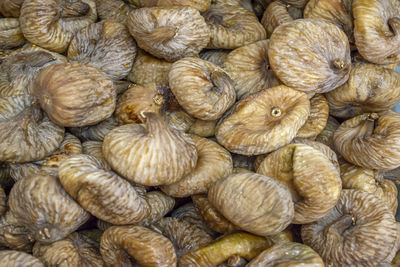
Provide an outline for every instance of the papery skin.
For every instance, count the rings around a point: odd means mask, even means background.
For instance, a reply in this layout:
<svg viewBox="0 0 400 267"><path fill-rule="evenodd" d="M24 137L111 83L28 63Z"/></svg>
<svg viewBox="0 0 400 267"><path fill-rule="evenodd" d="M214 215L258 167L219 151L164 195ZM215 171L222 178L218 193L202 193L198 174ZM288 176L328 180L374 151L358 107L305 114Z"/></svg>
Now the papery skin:
<svg viewBox="0 0 400 267"><path fill-rule="evenodd" d="M4 17L9 18L19 18L20 14L20 9L24 0L5 0L0 2L0 12Z"/></svg>
<svg viewBox="0 0 400 267"><path fill-rule="evenodd" d="M24 266L39 267L43 267L45 266L40 260L33 256L27 253L18 251L10 250L3 250L1 251L0 252L0 257L2 260L1 264L4 266L16 266L20 267Z"/></svg>
<svg viewBox="0 0 400 267"><path fill-rule="evenodd" d="M280 2L276 1L270 3L264 12L261 21L262 24L266 30L268 36L270 36L278 26L287 22L289 22L293 21L293 19L289 13L288 10L288 6Z"/></svg>
<svg viewBox="0 0 400 267"><path fill-rule="evenodd" d="M3 18L1 19L0 20L0 48L4 49L5 48L13 48L21 46L25 43L25 39L20 28L20 24L18 19L16 18Z"/></svg>

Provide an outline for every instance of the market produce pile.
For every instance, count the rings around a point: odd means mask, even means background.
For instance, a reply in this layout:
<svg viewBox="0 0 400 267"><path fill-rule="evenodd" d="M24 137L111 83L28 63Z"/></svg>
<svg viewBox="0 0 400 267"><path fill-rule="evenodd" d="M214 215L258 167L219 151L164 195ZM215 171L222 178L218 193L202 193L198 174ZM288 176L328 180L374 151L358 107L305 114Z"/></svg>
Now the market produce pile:
<svg viewBox="0 0 400 267"><path fill-rule="evenodd" d="M396 183L400 184L400 115L392 110L400 100L400 74L393 69L400 63L400 2L395 0L63 0L0 0L0 267L29 266L156 266L285 267L400 266L400 223L394 220L399 203Z"/></svg>

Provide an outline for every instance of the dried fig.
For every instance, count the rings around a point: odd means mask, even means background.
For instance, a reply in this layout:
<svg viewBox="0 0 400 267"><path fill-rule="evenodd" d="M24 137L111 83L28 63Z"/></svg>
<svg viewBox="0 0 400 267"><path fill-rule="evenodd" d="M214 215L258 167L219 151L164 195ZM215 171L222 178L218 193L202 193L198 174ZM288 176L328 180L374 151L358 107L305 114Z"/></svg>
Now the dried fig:
<svg viewBox="0 0 400 267"><path fill-rule="evenodd" d="M43 267L45 266L40 260L33 256L24 252L9 250L4 250L0 251L0 257L2 260L0 264L0 266L5 267L9 266L18 267L23 267L27 266L32 267Z"/></svg>
<svg viewBox="0 0 400 267"><path fill-rule="evenodd" d="M3 216L0 216L0 245L3 245L11 249L20 250L30 252L32 248L32 244L34 240L29 236L29 231L25 226L21 226L17 218L8 210Z"/></svg>
<svg viewBox="0 0 400 267"><path fill-rule="evenodd" d="M190 127L188 133L194 134L203 137L210 137L215 135L215 130L217 122L217 120L203 120L197 119Z"/></svg>
<svg viewBox="0 0 400 267"><path fill-rule="evenodd" d="M166 121L169 126L177 130L183 131L184 132L188 132L191 126L195 123L196 119L191 116L183 110L182 109L180 110L167 110L163 115L164 120Z"/></svg>
<svg viewBox="0 0 400 267"><path fill-rule="evenodd" d="M276 28L270 39L268 54L270 65L272 69L280 80L286 85L298 90L308 92L324 93L333 90L347 81L351 67L350 49L348 40L346 35L340 28L333 24L322 20L302 19L298 19L280 26Z"/></svg>
<svg viewBox="0 0 400 267"><path fill-rule="evenodd" d="M169 266L176 266L177 262L176 256L173 245L167 238L153 231L141 226L114 226L107 229L104 233L101 239L101 244L100 251L107 266L134 266L131 257L133 257L139 265L144 267L157 266Z"/></svg>
<svg viewBox="0 0 400 267"><path fill-rule="evenodd" d="M29 230L29 234L36 240L43 242L50 243L64 238L75 230L89 219L89 214L80 207L64 190L56 177L48 175L37 175L26 177L16 182L11 191L9 197L9 202L10 210L16 217L20 225L25 227Z"/></svg>
<svg viewBox="0 0 400 267"><path fill-rule="evenodd" d="M223 65L224 68L235 83L235 88L238 100L244 98L249 95L274 86L281 84L280 82L270 68L268 58L268 48L269 40L262 40L236 49L229 53Z"/></svg>
<svg viewBox="0 0 400 267"><path fill-rule="evenodd" d="M7 198L6 194L0 184L0 216L1 216L6 212L7 208Z"/></svg>
<svg viewBox="0 0 400 267"><path fill-rule="evenodd" d="M275 2L270 3L263 13L263 18L262 16L261 22L266 31L268 36L269 36L273 33L276 28L282 24L293 21L293 19L288 10L289 6L279 1L273 1Z"/></svg>
<svg viewBox="0 0 400 267"><path fill-rule="evenodd" d="M378 65L370 64L357 64L352 68L348 81L344 84L336 89L326 94L327 102L328 100L330 114L336 117L345 118L349 118L369 112L380 112L389 110L395 106L400 99L400 73L397 72Z"/></svg>
<svg viewBox="0 0 400 267"><path fill-rule="evenodd" d="M400 37L399 33L400 29L400 5L398 1L390 0L380 0L376 1L362 0L353 0L353 4L352 6L354 18L354 35L357 48L360 54L369 61L376 64L385 64L400 63Z"/></svg>
<svg viewBox="0 0 400 267"><path fill-rule="evenodd" d="M113 116L112 116L94 125L80 128L69 128L70 131L81 139L84 140L103 141L104 138L110 131L118 126L118 124L115 117Z"/></svg>
<svg viewBox="0 0 400 267"><path fill-rule="evenodd" d="M252 12L242 7L225 4L213 4L209 9L202 14L204 17L210 30L211 38L207 48L216 48L233 49L261 40L266 39L266 34L265 30L256 17Z"/></svg>
<svg viewBox="0 0 400 267"><path fill-rule="evenodd" d="M74 35L79 30L96 21L97 17L96 6L94 0L25 0L21 8L20 20L21 28L25 38L30 42L34 44L55 52L62 53L66 50Z"/></svg>
<svg viewBox="0 0 400 267"><path fill-rule="evenodd" d="M269 154L261 163L257 171L259 173L269 177L273 177L285 184L291 193L294 204L295 213L293 223L298 224L303 224L315 221L326 215L336 204L340 196L341 188L341 180L338 170L324 154L316 149L304 144L291 144Z"/></svg>
<svg viewBox="0 0 400 267"><path fill-rule="evenodd" d="M147 193L145 196L145 200L147 201L148 205L150 208L150 212L148 216L143 220L139 223L141 226L148 226L158 221L162 218L174 208L175 204L175 199L159 191L154 191Z"/></svg>
<svg viewBox="0 0 400 267"><path fill-rule="evenodd" d="M201 53L200 51L199 57L204 60L208 61L215 64L219 66L222 66L225 61L227 56L230 52L232 50L214 49L204 50Z"/></svg>
<svg viewBox="0 0 400 267"><path fill-rule="evenodd" d="M217 141L232 152L245 155L253 155L264 154L272 151L291 142L296 135L298 131L306 121L310 112L310 103L306 94L292 89L285 86L277 86L259 92L239 101L230 113L217 125L216 134Z"/></svg>
<svg viewBox="0 0 400 267"><path fill-rule="evenodd" d="M392 111L379 115L376 113L367 113L357 116L342 123L336 131L334 135L334 143L337 150L347 161L354 164L368 169L385 170L389 170L394 169L400 166L400 115Z"/></svg>
<svg viewBox="0 0 400 267"><path fill-rule="evenodd" d="M336 130L340 125L339 123L334 117L330 116L329 116L326 123L325 127L321 132L316 138L315 140L324 144L328 146L335 151L335 149L333 139L334 133Z"/></svg>
<svg viewBox="0 0 400 267"><path fill-rule="evenodd" d="M33 91L35 95L38 99L42 108L46 111L51 120L60 125L68 127L80 127L94 124L111 116L114 111L116 103L116 92L110 79L102 72L91 66L79 63L68 63L52 65L42 70L36 78Z"/></svg>
<svg viewBox="0 0 400 267"><path fill-rule="evenodd" d="M38 242L36 242L33 248L33 255L41 260L47 266L80 266L84 267L95 266L105 266L105 264L97 249L89 243L85 241L81 235L76 232L63 239L50 244L46 244Z"/></svg>
<svg viewBox="0 0 400 267"><path fill-rule="evenodd" d="M0 12L4 17L15 18L19 18L20 14L20 9L24 0L2 0L0 3Z"/></svg>
<svg viewBox="0 0 400 267"><path fill-rule="evenodd" d="M132 4L138 8L145 7L154 7L156 6L161 7L182 6L189 6L198 10L202 12L208 9L211 3L211 0L150 0L152 1L144 0L129 0Z"/></svg>
<svg viewBox="0 0 400 267"><path fill-rule="evenodd" d="M171 196L176 197L187 197L196 194L208 193L207 192L214 182L230 174L233 168L231 156L229 152L213 141L193 135L191 137L195 144L198 156L196 167L187 175L177 182L169 185L161 186L161 190Z"/></svg>
<svg viewBox="0 0 400 267"><path fill-rule="evenodd" d="M319 255L313 250L309 247L303 244L291 242L279 244L272 247L262 252L249 263L246 267L255 267L259 266L268 267L293 267L297 266L312 267L324 267L325 265L323 261Z"/></svg>
<svg viewBox="0 0 400 267"><path fill-rule="evenodd" d="M29 162L27 163L20 163L22 164L17 163L13 164L12 162L10 165L10 174L11 178L15 181L17 181L26 177L32 176L37 174L40 173L40 165L38 165L34 163Z"/></svg>
<svg viewBox="0 0 400 267"><path fill-rule="evenodd" d="M96 11L97 9L98 17L102 20L113 20L123 24L126 25L129 12L133 9L133 6L132 6L124 0L95 0L96 4Z"/></svg>
<svg viewBox="0 0 400 267"><path fill-rule="evenodd" d="M162 58L168 61L175 61L184 57L197 55L209 42L210 32L203 18L197 10L191 7L184 6L182 7L164 7L166 8L157 7L136 9L129 12L128 23L129 31L136 40L139 47L157 57Z"/></svg>
<svg viewBox="0 0 400 267"><path fill-rule="evenodd" d="M330 211L331 212L318 221L307 225L303 225L301 231L301 236L305 244L314 249L323 259L328 265L335 266L375 266L386 258L396 244L397 232L396 223L393 215L384 203L372 194L356 190L346 190L342 190L341 196L335 208Z"/></svg>
<svg viewBox="0 0 400 267"><path fill-rule="evenodd" d="M1 18L0 21L0 48L12 48L21 46L25 43L25 39L20 28L20 24L18 19L16 18Z"/></svg>
<svg viewBox="0 0 400 267"><path fill-rule="evenodd" d="M219 180L211 187L208 193L208 199L217 210L222 213L224 217L242 229L255 234L263 236L277 234L286 228L292 221L294 217L294 208L292 198L289 190L284 184L277 180L263 175L252 173L238 173Z"/></svg>
<svg viewBox="0 0 400 267"><path fill-rule="evenodd" d="M190 137L179 131L169 127L163 119L154 113L145 113L146 120L146 124L129 124L118 127L114 129L106 135L103 145L103 153L107 161L114 170L130 180L143 185L154 185L171 184L176 182L192 171L196 164L197 160L197 152L194 144Z"/></svg>

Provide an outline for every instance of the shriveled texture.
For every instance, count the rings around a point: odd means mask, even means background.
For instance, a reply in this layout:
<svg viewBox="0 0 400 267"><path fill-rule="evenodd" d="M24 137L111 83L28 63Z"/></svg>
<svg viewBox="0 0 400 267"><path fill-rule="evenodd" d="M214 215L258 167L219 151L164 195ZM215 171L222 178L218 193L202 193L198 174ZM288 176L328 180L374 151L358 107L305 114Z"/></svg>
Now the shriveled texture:
<svg viewBox="0 0 400 267"><path fill-rule="evenodd" d="M339 123L334 117L330 116L329 116L327 120L327 122L324 129L321 132L316 138L315 140L324 144L328 146L335 151L335 148L333 140L334 133L336 130L340 125Z"/></svg>
<svg viewBox="0 0 400 267"><path fill-rule="evenodd" d="M177 260L173 245L167 238L149 229L139 226L113 226L105 231L101 239L101 244L100 251L107 266L122 266L126 267L135 266L131 260L132 256L140 266L147 267L167 267L176 266Z"/></svg>
<svg viewBox="0 0 400 267"><path fill-rule="evenodd" d="M204 60L208 61L215 64L219 66L222 66L225 61L226 57L227 57L231 50L223 49L208 49L200 52L199 57Z"/></svg>
<svg viewBox="0 0 400 267"><path fill-rule="evenodd" d="M198 156L196 167L186 176L185 176L179 181L173 184L161 186L161 190L169 195L176 197L186 197L197 194L207 193L212 184L218 180L227 176L232 172L233 166L231 156L229 152L215 142L205 138L198 137L194 135L190 135L195 144Z"/></svg>
<svg viewBox="0 0 400 267"><path fill-rule="evenodd" d="M263 236L277 234L286 228L292 221L294 217L294 206L289 189L282 183L278 180L254 173L246 173L246 172L231 175L223 179L218 180L210 189L208 193L208 199L217 210L222 213L224 217L242 229L254 234Z"/></svg>
<svg viewBox="0 0 400 267"><path fill-rule="evenodd" d="M194 134L203 137L210 137L215 136L215 131L218 120L204 120L196 119L194 123L190 126L188 133Z"/></svg>
<svg viewBox="0 0 400 267"><path fill-rule="evenodd" d="M13 164L12 162L9 166L10 166L10 177L15 181L34 175L35 175L40 172L40 165L38 165L34 163L29 162L27 163L17 163Z"/></svg>
<svg viewBox="0 0 400 267"><path fill-rule="evenodd" d="M238 99L243 99L249 95L274 86L280 85L280 82L270 68L268 57L268 52L269 40L262 40L236 49L228 54L222 68L224 68L235 83L235 89Z"/></svg>
<svg viewBox="0 0 400 267"><path fill-rule="evenodd" d="M354 189L359 190L373 194L380 199L383 200L395 216L397 210L398 204L397 196L398 192L396 185L392 181L384 179L381 172L363 168L347 163L340 164L342 184L344 189Z"/></svg>
<svg viewBox="0 0 400 267"><path fill-rule="evenodd" d="M128 18L128 28L133 37L135 38L139 47L157 57L165 59L168 61L175 61L184 57L197 55L207 44L210 38L210 32L204 19L196 9L187 6L177 7L158 7L135 9L130 12Z"/></svg>
<svg viewBox="0 0 400 267"><path fill-rule="evenodd" d="M6 193L5 193L3 188L2 188L0 184L0 216L1 216L6 212L7 208L7 201L6 203L7 198Z"/></svg>
<svg viewBox="0 0 400 267"><path fill-rule="evenodd" d="M272 151L291 142L296 135L298 130L304 125L310 113L310 102L305 93L297 91L285 86L277 86L259 92L239 101L231 112L217 126L216 133L216 137L219 143L232 152L245 155L255 155L264 154Z"/></svg>
<svg viewBox="0 0 400 267"><path fill-rule="evenodd" d="M13 249L21 251L31 252L34 239L29 236L29 230L25 227L20 225L19 221L9 210L2 216L0 216L0 245Z"/></svg>
<svg viewBox="0 0 400 267"><path fill-rule="evenodd" d="M123 24L113 21L105 21L91 24L77 32L72 40L68 49L68 60L88 64L101 70L107 74L112 79L116 80L125 78L130 73L137 50L135 42L128 30Z"/></svg>
<svg viewBox="0 0 400 267"><path fill-rule="evenodd" d="M389 111L381 115L374 113L367 113L357 116L342 123L336 131L334 135L334 143L337 150L347 161L354 164L368 169L385 170L389 170L394 169L400 166L400 115L391 111Z"/></svg>
<svg viewBox="0 0 400 267"><path fill-rule="evenodd" d="M219 233L228 234L226 233L231 233L240 229L241 228L235 225L224 217L215 207L211 204L206 195L193 195L192 200L195 206L201 215L208 226L213 230Z"/></svg>
<svg viewBox="0 0 400 267"><path fill-rule="evenodd" d="M380 112L392 109L400 99L400 73L375 64L365 64L361 63L355 65L351 70L349 79L346 83L334 90L326 94L326 96L329 106L329 112L334 116L342 118L349 118L369 112Z"/></svg>
<svg viewBox="0 0 400 267"><path fill-rule="evenodd" d="M302 138L315 138L325 128L329 115L329 107L326 98L321 94L315 94L310 100L310 114L305 124L301 127L297 133L297 137Z"/></svg>
<svg viewBox="0 0 400 267"><path fill-rule="evenodd" d="M189 6L194 8L202 12L208 9L211 3L211 0L150 0L152 1L146 0L129 0L134 6L138 8L145 7L151 7L156 6L161 7L182 6Z"/></svg>
<svg viewBox="0 0 400 267"><path fill-rule="evenodd" d="M303 244L292 242L289 242L281 244L275 245L261 253L249 263L246 267L294 267L298 266L311 267L324 267L325 265L323 261L319 255L313 250L309 247Z"/></svg>
<svg viewBox="0 0 400 267"><path fill-rule="evenodd" d="M36 176L27 177L18 181L13 187L9 196L9 203L10 209L17 219L20 225L24 226L28 229L31 236L38 241L50 243L64 238L75 230L89 219L89 214L83 209L65 192L57 178L49 175L34 175Z"/></svg>
<svg viewBox="0 0 400 267"><path fill-rule="evenodd" d="M337 26L328 22L320 20L304 19L298 19L280 26L276 28L270 39L268 53L270 65L277 76L284 84L298 90L309 92L324 93L333 90L347 81L351 67L350 49L348 39L345 33Z"/></svg>
<svg viewBox="0 0 400 267"><path fill-rule="evenodd" d="M70 128L69 130L75 135L81 139L86 141L88 140L99 141L103 141L104 138L110 131L118 126L115 116L112 116L102 121L97 124L90 126L78 128Z"/></svg>
<svg viewBox="0 0 400 267"><path fill-rule="evenodd" d="M146 120L146 124L129 124L118 127L114 129L105 137L103 145L103 153L107 161L114 170L126 178L140 184L153 186L165 184L171 184L176 182L183 178L183 176L189 174L195 166L197 161L197 153L196 148L191 138L185 134L168 126L162 118L153 113L145 113Z"/></svg>
<svg viewBox="0 0 400 267"><path fill-rule="evenodd" d="M177 130L183 131L184 132L188 132L190 128L194 123L196 119L191 116L181 108L180 109L174 110L168 110L163 114L163 118L167 123L169 126Z"/></svg>
<svg viewBox="0 0 400 267"><path fill-rule="evenodd" d="M40 109L39 105L34 103L32 97L25 95L19 95L21 96L0 97L0 128L0 154L0 161L19 163L40 160L47 156L51 155L57 148L62 141L64 136L64 128L57 125L50 121L46 115Z"/></svg>
<svg viewBox="0 0 400 267"><path fill-rule="evenodd" d="M96 6L94 0L79 0L72 3L68 0L27 0L22 4L20 18L21 28L25 38L32 43L52 51L60 53L65 52L75 33L86 26L96 21L97 17ZM37 15L39 12L40 16Z"/></svg>
<svg viewBox="0 0 400 267"><path fill-rule="evenodd" d="M95 0L96 4L96 9L100 20L113 20L123 24L126 25L127 21L127 19L129 12L134 8L130 4L123 0Z"/></svg>
<svg viewBox="0 0 400 267"><path fill-rule="evenodd" d="M338 169L332 163L324 154L316 149L304 144L291 144L269 154L262 162L257 170L257 172L266 176L275 178L285 184L291 193L294 204L295 214L293 221L294 224L303 224L315 221L326 215L336 204L339 199L342 185Z"/></svg>
<svg viewBox="0 0 400 267"><path fill-rule="evenodd" d="M220 118L226 110L227 110L234 104L236 97L234 83L227 73L220 67L210 62L194 57L188 57L175 62L172 66L169 75L169 84L174 95L181 106L191 115L199 119L208 120L214 120Z"/></svg>
<svg viewBox="0 0 400 267"><path fill-rule="evenodd" d="M261 40L266 39L266 34L265 30L254 14L250 11L242 7L225 4L213 4L209 9L202 14L206 21L211 33L211 40L207 47L208 48L216 48L233 49Z"/></svg>
<svg viewBox="0 0 400 267"><path fill-rule="evenodd" d="M304 243L314 249L324 260L328 265L337 266L375 266L386 258L396 244L397 232L396 223L393 215L384 203L372 194L356 190L343 190L340 198L335 208L322 219L314 223L302 226L301 232L301 236Z"/></svg>
<svg viewBox="0 0 400 267"><path fill-rule="evenodd" d="M353 5L352 5L354 20L354 35L357 48L361 55L370 62L378 64L385 64L400 63L400 3L395 0L379 0L375 1L363 0L353 0Z"/></svg>
<svg viewBox="0 0 400 267"><path fill-rule="evenodd" d="M98 250L91 244L85 241L82 235L75 232L70 235L64 239L55 242L51 244L45 244L38 242L36 242L33 248L33 255L41 260L47 266L60 266L71 267L76 266L89 267L94 266L98 267L105 266L105 264Z"/></svg>
<svg viewBox="0 0 400 267"><path fill-rule="evenodd" d="M102 150L102 145L104 144L100 141L86 141L82 143L83 150L83 154L85 154L96 157L97 159L101 160L103 165L107 166L108 164L104 157Z"/></svg>
<svg viewBox="0 0 400 267"><path fill-rule="evenodd" d="M4 0L0 2L0 12L4 17L17 18L20 16L20 9L22 5L23 1L24 0Z"/></svg>
<svg viewBox="0 0 400 267"><path fill-rule="evenodd" d="M101 71L89 65L78 63L68 63L52 65L42 70L36 78L33 91L35 95L38 99L43 110L45 110L51 120L60 125L68 127L80 127L95 124L111 116L114 111L116 104L116 93L111 80Z"/></svg>
<svg viewBox="0 0 400 267"><path fill-rule="evenodd" d="M25 43L25 39L20 28L20 24L18 19L16 18L1 18L0 21L0 48L4 49L5 48L13 48L18 47L24 44Z"/></svg>
<svg viewBox="0 0 400 267"><path fill-rule="evenodd" d="M144 226L148 226L158 221L174 208L175 204L175 199L159 191L152 191L148 193L144 196L144 197L147 202L150 209L150 212L148 216L138 224Z"/></svg>
<svg viewBox="0 0 400 267"><path fill-rule="evenodd" d="M118 176L99 160L95 157L81 154L73 156L65 160L60 164L59 171L59 179L63 187L70 196L74 199L86 210L98 218L111 223L120 225L137 223L149 215L150 208L147 202L128 181Z"/></svg>
<svg viewBox="0 0 400 267"><path fill-rule="evenodd" d="M240 256L248 260L250 260L266 249L272 246L272 242L262 237L242 232L228 235L194 252L189 253L181 257L179 261L179 266L185 267L188 266L210 267L215 266L227 260L233 255Z"/></svg>
<svg viewBox="0 0 400 267"><path fill-rule="evenodd" d="M40 260L33 256L29 254L23 252L11 250L3 250L1 251L0 252L0 257L1 261L0 266L4 266L5 267L9 266L18 267L23 267L27 266L34 267L43 267L45 266Z"/></svg>
<svg viewBox="0 0 400 267"><path fill-rule="evenodd" d="M268 36L269 36L273 33L276 28L282 24L293 21L293 19L289 13L288 10L288 6L283 3L278 1L273 1L275 2L270 3L263 13L263 18L262 16L261 22L266 31Z"/></svg>

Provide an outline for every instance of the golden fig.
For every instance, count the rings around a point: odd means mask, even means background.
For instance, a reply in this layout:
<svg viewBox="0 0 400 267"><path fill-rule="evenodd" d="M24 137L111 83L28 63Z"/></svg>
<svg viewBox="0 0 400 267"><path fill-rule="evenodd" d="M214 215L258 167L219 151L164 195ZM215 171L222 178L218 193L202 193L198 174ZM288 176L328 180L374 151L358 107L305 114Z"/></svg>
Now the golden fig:
<svg viewBox="0 0 400 267"><path fill-rule="evenodd" d="M21 46L25 43L25 39L20 28L20 24L18 19L16 18L3 18L1 19L0 20L0 48L13 48Z"/></svg>
<svg viewBox="0 0 400 267"><path fill-rule="evenodd" d="M289 6L283 3L278 1L273 1L275 2L270 3L263 13L263 18L262 16L261 22L263 26L266 30L268 36L269 36L273 33L276 28L282 24L293 21L294 18L290 15L288 10Z"/></svg>

